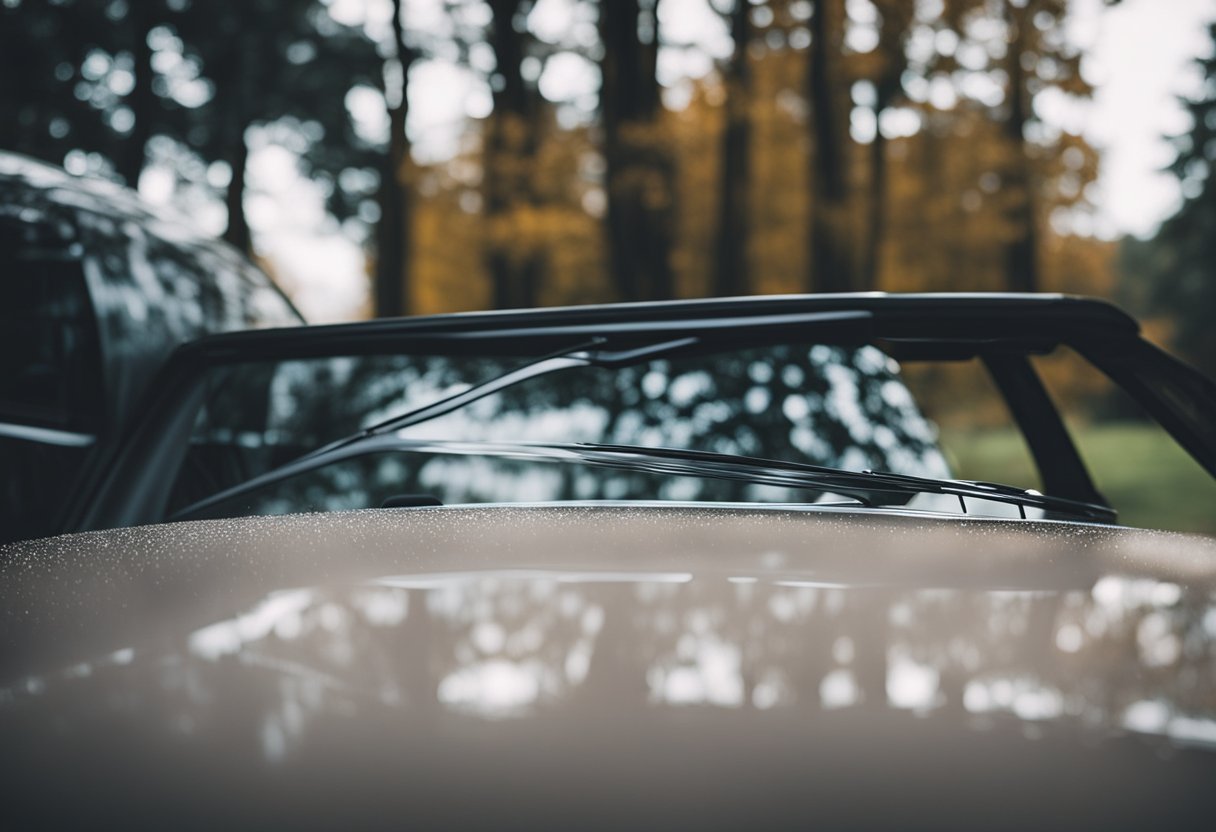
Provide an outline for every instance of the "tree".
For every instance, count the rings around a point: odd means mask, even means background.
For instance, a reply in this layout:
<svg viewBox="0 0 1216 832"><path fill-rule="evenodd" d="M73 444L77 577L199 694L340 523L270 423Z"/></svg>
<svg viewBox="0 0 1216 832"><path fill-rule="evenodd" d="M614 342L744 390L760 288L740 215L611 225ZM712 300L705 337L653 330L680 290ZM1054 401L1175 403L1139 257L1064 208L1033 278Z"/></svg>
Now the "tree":
<svg viewBox="0 0 1216 832"><path fill-rule="evenodd" d="M810 174L811 213L808 233L810 274L808 285L813 291L824 292L848 291L856 287L853 231L850 213L851 197L849 178L852 150L848 119L848 81L843 72L843 50L846 12L843 0L817 0L811 20L811 51L808 66L808 99L812 134Z"/></svg>
<svg viewBox="0 0 1216 832"><path fill-rule="evenodd" d="M1005 21L1011 33L1006 61L1007 85L1007 114L1004 122L1006 135L1011 145L1017 148L1016 156L1006 175L1006 185L1020 197L1014 209L1018 232L1006 247L1006 280L1010 291L1035 291L1040 283L1039 276L1036 184L1026 145L1026 129L1032 115L1026 65L1031 59L1030 51L1034 25L1031 19L1029 4L1019 6L1008 0L1004 6Z"/></svg>
<svg viewBox="0 0 1216 832"><path fill-rule="evenodd" d="M915 5L901 0L877 0L876 4L880 18L878 24L877 64L872 75L874 132L869 148L868 238L865 243L858 288L873 290L878 288L881 257L887 234L888 191L887 138L882 129L882 118L902 93L902 79L909 65L906 45L913 26Z"/></svg>
<svg viewBox="0 0 1216 832"><path fill-rule="evenodd" d="M320 0L305 0L285 8L274 0L211 0L193 4L169 18L190 56L198 62L211 89L211 97L198 107L184 110L175 136L208 160L224 161L231 173L224 194L229 219L223 237L238 248L251 249L251 235L244 208L250 129L291 118L307 142L326 142L325 125L344 124L348 118L345 106L346 92L356 83L366 82L369 59L375 54L362 31L335 23ZM346 137L333 131L327 139L340 144Z"/></svg>
<svg viewBox="0 0 1216 832"><path fill-rule="evenodd" d="M164 16L166 10L155 0L145 0L131 6L124 20L124 32L131 57L132 85L126 102L132 116L132 125L129 133L119 149L115 160L117 172L130 187L137 187L147 159L147 146L161 118L159 112L163 105L154 88L154 52L150 42L153 29Z"/></svg>
<svg viewBox="0 0 1216 832"><path fill-rule="evenodd" d="M1151 255L1147 264L1154 278L1149 294L1150 301L1156 310L1169 312L1176 322L1174 344L1188 359L1210 376L1216 376L1216 333L1211 324L1216 311L1216 219L1216 178L1213 174L1213 165L1216 161L1216 23L1208 27L1213 46L1212 53L1198 61L1204 81L1197 98L1183 100L1193 125L1187 134L1173 138L1178 153L1170 168L1181 184L1185 200L1177 213L1166 221L1149 247Z"/></svg>
<svg viewBox="0 0 1216 832"><path fill-rule="evenodd" d="M656 71L659 42L658 0L601 0L599 7L602 87L599 101L605 163L606 217L610 268L617 293L622 300L656 300L674 297L675 288L670 253L674 228L674 193L675 162L667 148L660 121L663 108Z"/></svg>
<svg viewBox="0 0 1216 832"><path fill-rule="evenodd" d="M491 85L494 107L485 127L483 162L483 196L487 233L487 265L491 281L493 301L496 308L528 307L536 305L543 276L543 257L537 236L523 231L529 214L534 214L537 208L535 181L539 143L540 99L534 84L525 80L523 68L528 52L529 37L523 23L532 4L529 0L489 0L492 15L488 41L494 52L496 66Z"/></svg>
<svg viewBox="0 0 1216 832"><path fill-rule="evenodd" d="M413 218L411 176L411 146L406 128L409 109L408 83L410 71L418 55L405 38L403 0L392 0L391 41L380 81L389 118L389 142L380 158L378 192L379 218L376 228L376 254L374 284L374 313L379 317L402 315L410 312L411 256L413 245Z"/></svg>
<svg viewBox="0 0 1216 832"><path fill-rule="evenodd" d="M718 225L715 241L712 292L721 297L747 294L750 284L748 270L748 251L750 218L749 191L751 184L751 134L750 111L752 99L752 78L749 53L752 32L750 3L746 0L734 0L728 16L733 52L723 72L725 92Z"/></svg>
<svg viewBox="0 0 1216 832"><path fill-rule="evenodd" d="M1012 150L1011 163L1004 173L1004 188L1015 196L1010 206L1010 218L1014 233L1005 250L1006 285L1009 290L1032 292L1041 289L1041 254L1040 227L1044 218L1042 164L1058 150L1042 134L1043 126L1034 109L1034 99L1048 87L1055 87L1073 96L1088 96L1092 91L1080 74L1081 53L1064 38L1064 21L1068 8L1067 0L1005 0L1002 10L1008 46L1003 68L1007 81L1002 121L1007 142Z"/></svg>
<svg viewBox="0 0 1216 832"><path fill-rule="evenodd" d="M111 87L116 49L107 51L98 44L97 34L109 28L98 4L76 0L56 4L29 1L0 4L0 113L0 148L25 154L61 165L67 153L73 150L109 154L122 136L113 121L121 96Z"/></svg>

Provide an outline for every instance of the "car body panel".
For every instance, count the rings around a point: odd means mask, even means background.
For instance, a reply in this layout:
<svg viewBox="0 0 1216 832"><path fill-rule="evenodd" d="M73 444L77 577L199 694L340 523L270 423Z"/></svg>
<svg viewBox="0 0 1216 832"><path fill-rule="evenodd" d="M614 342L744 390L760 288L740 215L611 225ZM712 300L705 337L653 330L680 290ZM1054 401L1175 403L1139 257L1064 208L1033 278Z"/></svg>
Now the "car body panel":
<svg viewBox="0 0 1216 832"><path fill-rule="evenodd" d="M110 182L72 176L62 170L15 154L0 152L0 298L0 320L5 358L0 373L0 479L0 542L57 531L64 497L104 453L93 448L115 438L137 408L155 374L178 345L207 334L246 328L296 326L304 321L272 280L237 250L200 232L191 222L145 204L134 192Z"/></svg>
<svg viewBox="0 0 1216 832"><path fill-rule="evenodd" d="M31 827L91 823L379 828L407 826L526 826L988 828L1199 826L1216 806L1216 644L1216 541L1202 537L1065 522L968 519L902 511L829 507L601 504L416 508L182 523L81 534L16 544L0 550L0 758L10 797L0 811L8 823Z"/></svg>
<svg viewBox="0 0 1216 832"><path fill-rule="evenodd" d="M206 334L261 327L297 326L304 321L279 288L235 249L198 231L193 223L142 202L134 192L108 182L71 176L62 170L15 154L0 153L0 222L41 231L56 248L80 263L95 316L106 389L103 424L120 426L143 393L150 378L175 347Z"/></svg>

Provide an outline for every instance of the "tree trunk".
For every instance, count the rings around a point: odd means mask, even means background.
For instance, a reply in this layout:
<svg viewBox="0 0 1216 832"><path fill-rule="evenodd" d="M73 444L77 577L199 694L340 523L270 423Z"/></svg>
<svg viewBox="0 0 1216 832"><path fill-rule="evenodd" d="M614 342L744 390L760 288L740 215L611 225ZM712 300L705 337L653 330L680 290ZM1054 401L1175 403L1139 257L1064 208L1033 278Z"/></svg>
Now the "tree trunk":
<svg viewBox="0 0 1216 832"><path fill-rule="evenodd" d="M153 88L154 71L152 66L153 52L148 43L148 36L154 24L149 0L132 5L129 17L131 26L134 85L127 102L134 116L134 123L130 134L123 143L116 156L116 170L129 187L137 188L146 159L146 147L151 137L156 98Z"/></svg>
<svg viewBox="0 0 1216 832"><path fill-rule="evenodd" d="M409 71L417 54L405 43L402 17L404 0L393 0L392 19L394 58L399 68L399 87L395 90L388 89L388 77L386 73L384 91L390 126L389 144L381 165L378 198L380 216L376 230L376 260L374 286L374 314L378 317L392 317L409 314L410 256L412 245L412 220L410 182L410 145L406 130L409 104L408 95Z"/></svg>
<svg viewBox="0 0 1216 832"><path fill-rule="evenodd" d="M1021 59L1026 45L1027 27L1031 25L1025 9L1017 9L1008 1L1005 7L1006 23L1013 30L1007 60L1009 81L1008 92L1009 113L1005 125L1005 133L1015 153L1015 160L1008 178L1008 184L1015 195L1020 197L1013 210L1016 235L1007 245L1005 254L1006 286L1012 292L1033 292L1039 290L1036 184L1025 135L1025 131L1029 116L1025 72Z"/></svg>
<svg viewBox="0 0 1216 832"><path fill-rule="evenodd" d="M748 52L751 36L749 0L736 0L730 18L733 53L726 71L725 85L726 93L720 192L720 206L713 280L713 295L731 296L747 294L750 284L748 269L750 154L750 127L751 75Z"/></svg>
<svg viewBox="0 0 1216 832"><path fill-rule="evenodd" d="M228 214L227 226L222 236L224 240L243 252L252 253L251 234L244 208L243 200L245 191L248 159L249 153L244 129L241 129L235 139L227 160L231 170L231 176L226 191L225 202Z"/></svg>
<svg viewBox="0 0 1216 832"><path fill-rule="evenodd" d="M658 300L674 297L674 278L670 258L674 221L674 163L659 131L658 122L662 107L655 70L658 46L658 0L600 0L599 25L603 48L600 105L604 136L606 215L609 258L616 291L621 300Z"/></svg>
<svg viewBox="0 0 1216 832"><path fill-rule="evenodd" d="M878 289L880 284L883 252L887 240L889 197L888 161L887 156L888 142L880 127L882 117L902 91L902 77L908 66L907 41L914 24L914 5L900 0L887 0L877 5L881 19L879 26L879 64L874 79L875 96L873 110L875 134L869 149L869 163L868 237L864 250L858 288L869 291Z"/></svg>
<svg viewBox="0 0 1216 832"><path fill-rule="evenodd" d="M843 11L838 0L817 0L812 18L812 36L809 85L813 144L811 165L811 214L808 240L810 271L808 284L812 291L825 292L848 291L856 287L853 271L848 184L848 125L839 88L848 88L840 73L840 54L843 47Z"/></svg>
<svg viewBox="0 0 1216 832"><path fill-rule="evenodd" d="M868 218L869 238L865 247L862 269L858 288L865 291L875 290L879 287L882 252L886 237L886 216L888 196L887 163L887 141L878 125L880 116L889 104L879 94L874 109L875 133L869 149L870 161L870 191L868 203Z"/></svg>
<svg viewBox="0 0 1216 832"><path fill-rule="evenodd" d="M493 94L494 110L486 122L483 155L483 182L484 214L488 231L486 258L495 308L533 307L537 304L544 260L537 239L521 239L517 220L522 212L537 206L538 202L534 181L539 143L538 106L537 93L525 80L522 73L526 35L516 30L514 23L524 8L523 0L489 0L492 16L489 41L495 55L498 85Z"/></svg>
<svg viewBox="0 0 1216 832"><path fill-rule="evenodd" d="M888 200L887 143L880 130L877 130L870 149L871 163L871 173L869 211L869 224L870 236L866 251L865 265L858 288L864 291L878 290L880 284L882 255L887 235L887 204Z"/></svg>
<svg viewBox="0 0 1216 832"><path fill-rule="evenodd" d="M256 64L253 54L257 45L247 32L240 31L232 53L233 57L230 65L224 68L231 84L231 97L226 104L221 144L223 154L231 172L225 195L227 214L227 227L221 237L241 251L252 254L252 241L244 204L249 153L247 133L253 119L251 114L256 109L250 99L250 92L244 81L247 70Z"/></svg>

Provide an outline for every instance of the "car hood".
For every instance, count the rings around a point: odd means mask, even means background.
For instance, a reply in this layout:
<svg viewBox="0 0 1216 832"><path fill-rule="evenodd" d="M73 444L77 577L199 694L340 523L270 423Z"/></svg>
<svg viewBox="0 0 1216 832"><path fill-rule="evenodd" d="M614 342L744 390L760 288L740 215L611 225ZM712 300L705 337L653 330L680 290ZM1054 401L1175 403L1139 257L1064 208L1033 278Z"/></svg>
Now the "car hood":
<svg viewBox="0 0 1216 832"><path fill-rule="evenodd" d="M1216 541L1200 537L1068 523L946 518L892 511L634 505L402 509L185 523L66 536L0 548L0 765L7 785L2 824L35 827L118 820L133 826L192 825L394 827L404 825L828 825L955 828L1199 823L1216 805L1210 784L1216 772Z"/></svg>

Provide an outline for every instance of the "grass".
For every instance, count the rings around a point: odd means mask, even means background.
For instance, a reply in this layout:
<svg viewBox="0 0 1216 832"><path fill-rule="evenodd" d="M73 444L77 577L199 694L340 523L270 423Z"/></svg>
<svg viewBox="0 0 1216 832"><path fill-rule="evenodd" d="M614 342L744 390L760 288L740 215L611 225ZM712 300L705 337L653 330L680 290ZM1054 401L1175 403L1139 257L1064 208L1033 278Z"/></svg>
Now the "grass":
<svg viewBox="0 0 1216 832"><path fill-rule="evenodd" d="M1216 535L1216 482L1158 427L1134 423L1074 426L1073 436L1098 488L1119 512L1119 523L1130 526L1200 532ZM1008 430L977 430L950 435L943 431L945 449L958 477L1033 486L1039 482L1027 450L1018 435Z"/></svg>

